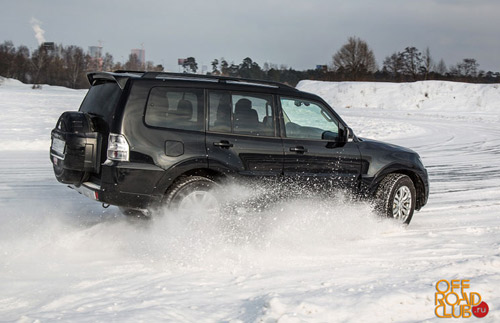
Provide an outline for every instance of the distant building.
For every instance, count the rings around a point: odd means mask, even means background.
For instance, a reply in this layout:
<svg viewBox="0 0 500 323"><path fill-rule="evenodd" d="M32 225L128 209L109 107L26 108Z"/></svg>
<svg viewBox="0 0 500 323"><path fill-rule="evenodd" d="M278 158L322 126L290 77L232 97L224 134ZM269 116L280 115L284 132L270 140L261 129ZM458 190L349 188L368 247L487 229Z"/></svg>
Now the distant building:
<svg viewBox="0 0 500 323"><path fill-rule="evenodd" d="M49 56L56 57L62 57L62 49L63 49L61 45L57 45L53 42L43 42L40 46L39 50L44 50Z"/></svg>
<svg viewBox="0 0 500 323"><path fill-rule="evenodd" d="M55 50L56 47L54 42L44 42L40 45L47 50L53 50L51 51Z"/></svg>
<svg viewBox="0 0 500 323"><path fill-rule="evenodd" d="M98 59L102 57L102 46L89 46L89 55L90 55L92 59Z"/></svg>
<svg viewBox="0 0 500 323"><path fill-rule="evenodd" d="M326 65L316 65L316 70L321 70L319 71L327 72L328 68L328 66Z"/></svg>
<svg viewBox="0 0 500 323"><path fill-rule="evenodd" d="M102 53L102 46L89 46L89 55L91 59L91 63L92 69L102 71L103 62Z"/></svg>
<svg viewBox="0 0 500 323"><path fill-rule="evenodd" d="M145 50L143 49L133 49L132 48L131 53L133 55L135 54L137 57L142 66L145 66L146 61L145 58Z"/></svg>

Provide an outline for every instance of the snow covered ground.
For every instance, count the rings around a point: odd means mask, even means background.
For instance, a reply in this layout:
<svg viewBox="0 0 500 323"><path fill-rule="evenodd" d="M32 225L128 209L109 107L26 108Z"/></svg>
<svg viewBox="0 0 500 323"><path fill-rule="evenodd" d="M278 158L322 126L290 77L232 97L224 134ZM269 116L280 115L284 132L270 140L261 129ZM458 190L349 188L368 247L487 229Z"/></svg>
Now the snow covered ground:
<svg viewBox="0 0 500 323"><path fill-rule="evenodd" d="M409 84L300 82L299 88L322 95L359 135L407 146L419 152L430 173L431 191L428 205L415 215L409 228L402 228L373 216L367 205L349 203L339 197L329 201L295 200L246 217L228 219L195 231L178 223L175 214L167 213L150 221L125 219L114 206L107 209L58 183L53 176L48 154L50 132L61 112L77 108L86 92L47 86L38 91L12 80L0 79L0 321L31 322L35 321L192 322L341 322L440 321L434 314L435 283L442 279L470 279L471 291L479 292L491 310L483 322L500 322L500 88L496 85L477 85L443 82L421 82Z"/></svg>

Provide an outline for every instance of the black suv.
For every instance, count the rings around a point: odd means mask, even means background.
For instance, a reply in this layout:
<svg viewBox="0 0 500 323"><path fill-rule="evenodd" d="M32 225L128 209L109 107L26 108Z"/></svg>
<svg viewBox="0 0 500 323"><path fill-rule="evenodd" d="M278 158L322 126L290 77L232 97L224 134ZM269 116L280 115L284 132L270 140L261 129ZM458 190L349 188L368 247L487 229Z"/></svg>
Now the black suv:
<svg viewBox="0 0 500 323"><path fill-rule="evenodd" d="M211 191L223 179L231 178L286 179L283 183L306 182L353 191L356 195L371 198L380 213L408 224L414 212L426 204L428 196L428 176L418 154L408 149L376 141L358 138L333 109L319 97L279 83L226 77L169 73L118 71L113 73L99 72L87 74L91 87L78 111L63 112L52 132L50 154L56 178L91 199L120 207L124 212L144 211L160 205L182 208L203 202L210 207L218 203Z"/></svg>

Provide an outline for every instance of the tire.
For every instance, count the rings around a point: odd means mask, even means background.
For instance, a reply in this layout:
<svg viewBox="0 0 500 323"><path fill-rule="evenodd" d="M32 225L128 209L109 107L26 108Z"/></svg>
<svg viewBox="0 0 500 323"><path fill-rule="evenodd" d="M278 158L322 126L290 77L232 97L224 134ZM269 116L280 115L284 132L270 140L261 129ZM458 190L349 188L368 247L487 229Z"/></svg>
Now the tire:
<svg viewBox="0 0 500 323"><path fill-rule="evenodd" d="M91 116L85 113L76 111L68 111L61 114L56 124L56 128L52 130L51 137L65 140L66 150L66 157L62 160L52 156L51 159L55 176L58 181L65 184L72 184L78 186L90 176L90 171L96 171L96 169L87 169L85 165L91 162L98 165L99 160L86 160L86 140L90 140L95 137L88 138L86 134L96 134ZM78 140L69 143L66 141L69 137L75 139L76 136ZM96 158L96 151L91 156ZM94 146L98 146L96 142ZM52 146L50 151L52 152Z"/></svg>
<svg viewBox="0 0 500 323"><path fill-rule="evenodd" d="M412 218L415 209L416 195L415 187L413 181L406 175L397 173L393 173L386 176L381 182L375 194L375 208L378 213L384 217L391 218L403 224L409 224Z"/></svg>
<svg viewBox="0 0 500 323"><path fill-rule="evenodd" d="M73 184L77 186L78 186L88 178L88 173L81 171L80 171L65 169L57 164L53 162L53 168L54 174L57 180L62 183L67 184Z"/></svg>
<svg viewBox="0 0 500 323"><path fill-rule="evenodd" d="M214 190L218 188L219 186L216 182L208 178L200 176L187 176L179 179L169 188L165 196L164 205L170 209L180 213L190 212L197 209L197 210L207 214L218 213L220 210L219 200L214 193Z"/></svg>

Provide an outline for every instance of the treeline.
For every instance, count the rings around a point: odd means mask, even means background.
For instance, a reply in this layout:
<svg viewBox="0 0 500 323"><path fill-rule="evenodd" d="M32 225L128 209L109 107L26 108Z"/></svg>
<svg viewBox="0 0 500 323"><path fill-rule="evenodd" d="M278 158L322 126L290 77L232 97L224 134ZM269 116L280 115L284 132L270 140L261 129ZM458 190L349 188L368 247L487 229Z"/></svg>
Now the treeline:
<svg viewBox="0 0 500 323"><path fill-rule="evenodd" d="M151 62L147 62L143 64L139 60L136 55L131 54L127 62L123 63L119 62L115 63L112 55L108 53L94 57L87 53L80 47L72 45L69 46L57 45L53 43L45 43L40 46L31 53L27 46L21 45L16 48L11 41L6 41L0 45L0 75L5 77L17 79L24 83L57 85L72 88L88 88L89 86L86 73L90 71L109 71L126 69L134 70L164 71L161 65L155 65Z"/></svg>
<svg viewBox="0 0 500 323"><path fill-rule="evenodd" d="M479 64L474 58L466 58L454 65L447 66L443 59L436 62L427 47L423 52L412 46L406 47L402 51L396 52L384 59L382 67L378 67L374 54L366 42L356 37L350 37L346 43L333 55L331 65L320 65L313 69L302 71L298 71L286 66L266 63L261 67L249 57L245 58L240 64L229 63L223 58L213 60L211 64L212 69L208 74L270 80L286 83L295 86L301 79L307 79L329 81L364 81L387 82L408 82L424 80L443 80L476 83L500 83L500 73L490 71L486 72L479 69ZM191 57L184 61L183 67L185 72L197 73L198 68L195 58Z"/></svg>
<svg viewBox="0 0 500 323"><path fill-rule="evenodd" d="M500 73L490 71L486 72L479 69L479 64L474 58L466 58L454 65L448 67L442 58L437 63L431 55L429 47L423 52L414 47L408 47L385 58L382 67L378 67L374 54L365 41L355 37L350 37L347 42L332 56L332 65L321 65L314 69L303 71L299 71L283 66L265 63L263 69L249 58L245 58L241 64L230 64L224 59L212 61L212 69L211 74L224 75L271 80L287 83L295 86L301 79L307 79L329 81L364 81L387 82L408 82L424 80L442 80L475 83L500 83ZM189 69L193 72L192 65L188 65Z"/></svg>
<svg viewBox="0 0 500 323"><path fill-rule="evenodd" d="M288 84L294 86L301 80L306 79L321 79L323 71L319 70L314 70L298 71L283 65L279 66L276 64L264 63L262 68L258 63L247 57L240 64L228 63L224 58L212 60L212 70L207 74L215 75L219 75L252 79L257 79L274 81Z"/></svg>
<svg viewBox="0 0 500 323"><path fill-rule="evenodd" d="M486 72L479 69L479 63L473 58L465 58L454 65L447 66L443 59L436 62L432 56L429 48L426 48L423 52L413 46L409 46L398 52L392 54L384 59L382 68L378 68L373 52L365 41L355 37L350 37L347 42L333 56L333 66L330 73L327 77L332 80L386 81L397 82L407 82L425 80L442 80L479 83L495 83L500 82L500 73L490 71Z"/></svg>
<svg viewBox="0 0 500 323"><path fill-rule="evenodd" d="M443 80L476 83L500 83L500 72L482 71L474 58L465 58L454 65L447 66L443 59L435 61L427 47L423 52L411 45L385 58L381 67L377 64L373 52L365 41L351 36L346 43L333 55L331 63L327 65L319 65L314 69L299 71L284 65L265 63L261 66L249 57L245 58L241 63L236 64L223 58L213 60L207 74L268 80L286 83L293 86L303 79L330 81L365 81L388 82L409 82L423 80ZM92 57L80 47L49 44L44 44L32 52L25 46L15 47L11 41L5 41L0 47L0 75L17 79L25 83L58 85L73 88L89 88L85 73L92 71L134 70L157 71L164 71L163 66L149 61L144 64L134 54L130 55L127 62L114 62L113 56L108 53ZM179 61L186 73L198 73L199 69L195 57L189 57Z"/></svg>

